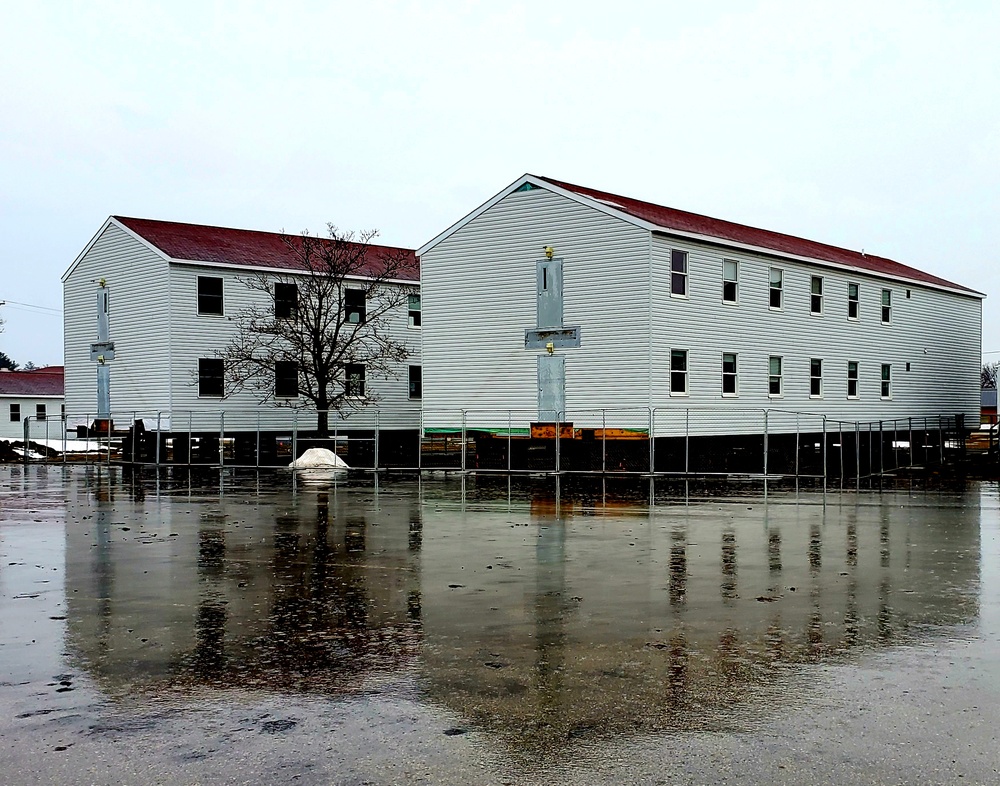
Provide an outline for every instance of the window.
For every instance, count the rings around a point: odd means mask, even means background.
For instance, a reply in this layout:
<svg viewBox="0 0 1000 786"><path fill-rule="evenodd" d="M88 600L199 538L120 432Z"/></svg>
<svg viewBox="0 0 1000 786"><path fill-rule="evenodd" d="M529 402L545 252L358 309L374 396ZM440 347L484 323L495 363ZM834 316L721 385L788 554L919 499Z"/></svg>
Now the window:
<svg viewBox="0 0 1000 786"><path fill-rule="evenodd" d="M823 308L823 279L819 276L811 276L811 291L810 310L812 314L822 314Z"/></svg>
<svg viewBox="0 0 1000 786"><path fill-rule="evenodd" d="M779 356L771 356L769 359L769 371L768 390L770 396L782 396L782 358Z"/></svg>
<svg viewBox="0 0 1000 786"><path fill-rule="evenodd" d="M297 284L293 283L276 282L274 292L274 315L276 319L296 319L298 315L298 299Z"/></svg>
<svg viewBox="0 0 1000 786"><path fill-rule="evenodd" d="M783 308L783 300L782 296L783 288L783 270L771 267L769 274L769 308L779 310Z"/></svg>
<svg viewBox="0 0 1000 786"><path fill-rule="evenodd" d="M733 260L723 260L723 302L736 303L738 300L738 262Z"/></svg>
<svg viewBox="0 0 1000 786"><path fill-rule="evenodd" d="M421 366L409 366L409 399L420 399L422 396L422 389Z"/></svg>
<svg viewBox="0 0 1000 786"><path fill-rule="evenodd" d="M417 328L421 327L421 297L419 293L416 294L409 294L408 299L408 323L410 328Z"/></svg>
<svg viewBox="0 0 1000 786"><path fill-rule="evenodd" d="M671 351L670 372L670 395L687 395L687 350L679 350L675 349Z"/></svg>
<svg viewBox="0 0 1000 786"><path fill-rule="evenodd" d="M856 283L848 283L848 319L855 320L859 319L859 285Z"/></svg>
<svg viewBox="0 0 1000 786"><path fill-rule="evenodd" d="M810 360L810 397L822 397L822 360L814 358Z"/></svg>
<svg viewBox="0 0 1000 786"><path fill-rule="evenodd" d="M200 358L199 362L199 396L223 397L224 393L224 365L222 359L212 358Z"/></svg>
<svg viewBox="0 0 1000 786"><path fill-rule="evenodd" d="M279 398L292 398L299 396L298 383L298 363L294 361L277 361L275 365L275 396Z"/></svg>
<svg viewBox="0 0 1000 786"><path fill-rule="evenodd" d="M881 398L886 399L891 399L891 364L881 364Z"/></svg>
<svg viewBox="0 0 1000 786"><path fill-rule="evenodd" d="M847 397L854 399L859 398L859 365L857 361L848 361L847 366Z"/></svg>
<svg viewBox="0 0 1000 786"><path fill-rule="evenodd" d="M345 367L345 396L362 397L365 395L365 369L364 365L358 364L347 364Z"/></svg>
<svg viewBox="0 0 1000 786"><path fill-rule="evenodd" d="M20 422L21 418L20 403L10 403L10 411L9 418L11 422Z"/></svg>
<svg viewBox="0 0 1000 786"><path fill-rule="evenodd" d="M363 324L366 320L366 298L364 290L356 289L346 289L344 292L344 300L345 318L348 323L357 324Z"/></svg>
<svg viewBox="0 0 1000 786"><path fill-rule="evenodd" d="M738 395L737 355L734 353L723 353L722 358L722 392L723 396L734 396Z"/></svg>
<svg viewBox="0 0 1000 786"><path fill-rule="evenodd" d="M46 404L40 403L36 405L36 421L45 421L47 418Z"/></svg>
<svg viewBox="0 0 1000 786"><path fill-rule="evenodd" d="M222 277L198 276L197 280L198 296L198 313L209 315L224 315L223 291L223 281Z"/></svg>
<svg viewBox="0 0 1000 786"><path fill-rule="evenodd" d="M685 251L675 250L671 250L671 295L687 297L688 254Z"/></svg>
<svg viewBox="0 0 1000 786"><path fill-rule="evenodd" d="M881 322L884 324L891 324L891 290L887 289L883 289L881 292Z"/></svg>

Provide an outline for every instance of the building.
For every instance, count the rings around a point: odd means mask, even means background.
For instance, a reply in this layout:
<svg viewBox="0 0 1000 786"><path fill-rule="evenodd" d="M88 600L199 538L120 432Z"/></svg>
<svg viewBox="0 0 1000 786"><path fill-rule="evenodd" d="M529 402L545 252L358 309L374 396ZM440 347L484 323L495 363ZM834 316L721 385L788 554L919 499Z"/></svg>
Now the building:
<svg viewBox="0 0 1000 786"><path fill-rule="evenodd" d="M891 260L527 174L418 249L425 320L422 333L424 426L433 429L523 430L530 422L563 420L580 427L631 426L650 430L656 436L770 433L837 428L839 424L957 415L978 422L982 293Z"/></svg>
<svg viewBox="0 0 1000 786"><path fill-rule="evenodd" d="M250 307L281 309L286 290L261 291L248 285L256 276L286 280L304 274L300 259L282 234L114 216L105 223L64 274L65 353L68 422L72 426L92 423L97 410L97 370L101 357L110 368L110 407L116 428L128 426L134 418L141 419L147 431L155 428L178 433L236 431L307 429L316 427L316 416L293 408L303 401L293 378L289 390L278 390L262 405L260 396L246 390L224 398L219 353L237 334L237 318ZM379 399L376 405L350 411L344 419L331 418L331 428L372 429L377 418L381 430L416 429L420 419L419 271L412 251L371 245L370 254L397 253L410 259L402 276L391 283L411 293L410 303L392 313L389 334L408 345L410 355L393 373L379 376L358 368L349 382L367 397ZM97 338L98 314L105 309L114 354L93 356L91 346ZM358 278L358 289L346 286L359 319L365 321L364 278Z"/></svg>
<svg viewBox="0 0 1000 786"><path fill-rule="evenodd" d="M62 437L61 417L64 399L64 375L62 366L52 366L27 371L0 370L0 439L12 441L24 439L24 419L31 419L31 437L37 439L45 437L47 432L54 439ZM59 424L50 429L48 424L52 422Z"/></svg>

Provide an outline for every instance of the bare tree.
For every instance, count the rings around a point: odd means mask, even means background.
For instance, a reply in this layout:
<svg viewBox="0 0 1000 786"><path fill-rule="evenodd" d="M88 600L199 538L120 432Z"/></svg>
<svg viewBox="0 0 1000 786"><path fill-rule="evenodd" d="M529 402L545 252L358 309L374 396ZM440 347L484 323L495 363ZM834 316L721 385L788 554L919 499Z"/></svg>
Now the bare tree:
<svg viewBox="0 0 1000 786"><path fill-rule="evenodd" d="M997 389L998 373L1000 370L1000 362L987 363L982 365L981 374L981 389Z"/></svg>
<svg viewBox="0 0 1000 786"><path fill-rule="evenodd" d="M248 389L261 401L294 408L316 407L317 429L321 436L329 435L329 411L347 413L378 401L367 381L395 376L408 355L407 345L397 338L390 326L416 292L417 266L413 251L372 244L378 232L342 232L328 224L328 236L282 236L290 262L287 274L260 273L241 280L248 289L260 294L259 303L236 314L237 335L222 352L226 396Z"/></svg>

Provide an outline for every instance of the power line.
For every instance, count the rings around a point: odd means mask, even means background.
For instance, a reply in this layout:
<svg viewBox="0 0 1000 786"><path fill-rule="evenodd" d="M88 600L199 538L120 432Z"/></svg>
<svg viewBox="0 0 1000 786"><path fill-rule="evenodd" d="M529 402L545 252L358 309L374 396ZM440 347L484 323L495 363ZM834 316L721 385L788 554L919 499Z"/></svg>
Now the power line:
<svg viewBox="0 0 1000 786"><path fill-rule="evenodd" d="M29 311L33 310L41 312L48 312L55 315L63 313L61 309L54 308L15 301L7 300L5 301L0 301L0 305L5 305L14 307L14 310L24 310Z"/></svg>

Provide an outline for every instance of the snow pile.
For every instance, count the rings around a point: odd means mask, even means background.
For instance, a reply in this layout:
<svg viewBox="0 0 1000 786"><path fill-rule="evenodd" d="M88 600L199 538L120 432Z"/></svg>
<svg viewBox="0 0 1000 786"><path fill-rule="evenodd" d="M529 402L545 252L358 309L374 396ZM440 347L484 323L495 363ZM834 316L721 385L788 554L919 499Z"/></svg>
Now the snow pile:
<svg viewBox="0 0 1000 786"><path fill-rule="evenodd" d="M338 469L349 469L349 466L339 457L333 452L324 448L309 448L301 456L289 465L290 468L297 469L331 468Z"/></svg>

